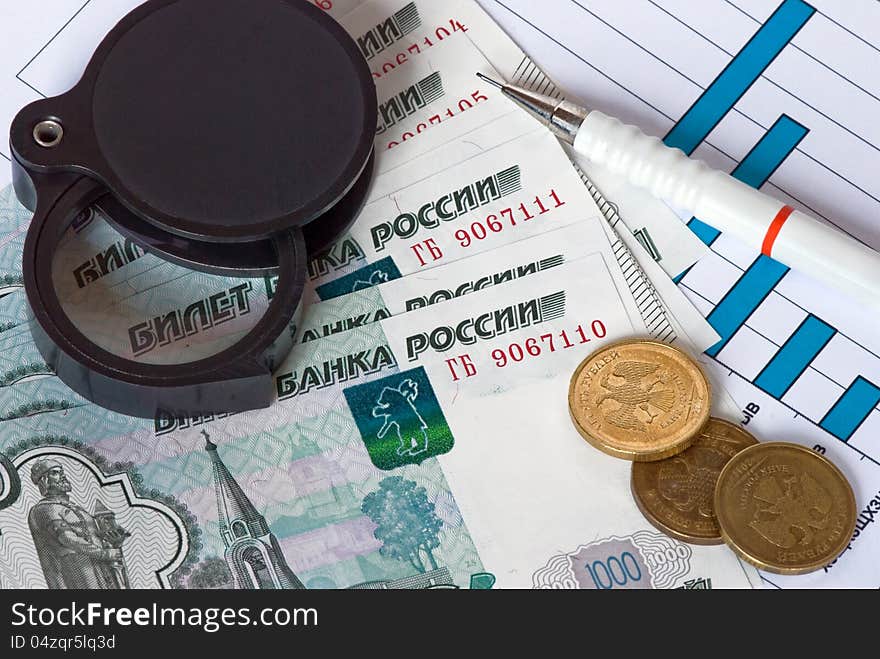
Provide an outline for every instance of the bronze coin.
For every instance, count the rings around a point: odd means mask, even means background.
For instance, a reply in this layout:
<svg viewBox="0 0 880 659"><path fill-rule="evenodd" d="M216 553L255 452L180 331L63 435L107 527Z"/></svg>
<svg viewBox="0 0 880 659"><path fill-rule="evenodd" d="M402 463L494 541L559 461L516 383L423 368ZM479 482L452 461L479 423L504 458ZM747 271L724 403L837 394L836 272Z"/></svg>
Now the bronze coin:
<svg viewBox="0 0 880 659"><path fill-rule="evenodd" d="M737 425L720 419L711 418L701 432L693 445L678 455L660 461L633 463L631 486L636 503L649 522L664 533L684 542L701 545L724 544L714 509L714 496L716 483L721 471L730 459L742 450L758 443L754 437Z"/></svg>
<svg viewBox="0 0 880 659"><path fill-rule="evenodd" d="M719 476L714 498L716 513L724 541L742 558L763 570L779 574L802 574L815 571L831 563L846 547L850 541L856 525L856 505L852 488L843 473L827 459L802 446L777 442L760 444L742 451L730 460Z"/></svg>
<svg viewBox="0 0 880 659"><path fill-rule="evenodd" d="M710 384L694 360L677 348L651 340L633 340L610 345L594 353L579 365L571 380L569 392L569 407L572 419L579 433L596 448L613 456L633 461L656 461L678 454L691 445L709 418L710 398Z"/></svg>

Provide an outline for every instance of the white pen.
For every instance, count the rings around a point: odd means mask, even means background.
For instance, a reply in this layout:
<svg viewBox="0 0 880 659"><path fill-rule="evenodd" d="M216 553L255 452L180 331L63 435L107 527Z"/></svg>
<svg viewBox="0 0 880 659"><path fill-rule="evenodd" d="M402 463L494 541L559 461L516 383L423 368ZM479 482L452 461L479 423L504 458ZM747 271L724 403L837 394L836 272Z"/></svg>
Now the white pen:
<svg viewBox="0 0 880 659"><path fill-rule="evenodd" d="M477 73L479 77L496 86L509 98L527 110L549 128L557 137L571 144L576 152L675 206L692 212L697 217L722 232L728 232L764 254L848 293L858 301L880 307L880 254L842 232L755 189L725 173L711 168L702 161L691 159L680 150L667 147L663 142L600 112L511 85L503 84Z"/></svg>

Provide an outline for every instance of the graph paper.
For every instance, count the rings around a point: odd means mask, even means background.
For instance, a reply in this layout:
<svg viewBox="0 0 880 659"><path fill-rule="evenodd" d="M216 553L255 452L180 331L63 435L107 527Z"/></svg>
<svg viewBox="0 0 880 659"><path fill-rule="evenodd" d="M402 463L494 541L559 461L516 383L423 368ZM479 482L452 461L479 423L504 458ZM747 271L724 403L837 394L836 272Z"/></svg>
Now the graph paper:
<svg viewBox="0 0 880 659"><path fill-rule="evenodd" d="M873 0L830 1L774 0L557 0L539 3L522 0L480 0L483 6L560 86L586 104L634 124L750 184L843 229L874 248L880 247L880 126L880 3ZM880 504L880 313L859 307L801 273L753 252L698 219L682 217L711 251L677 281L722 337L701 359L718 374L743 411L742 422L762 440L796 441L823 453L842 466L853 482L860 514L858 530L848 550L829 568L806 577L763 576L768 587L880 587L880 566L874 558L880 548L880 526L872 524Z"/></svg>

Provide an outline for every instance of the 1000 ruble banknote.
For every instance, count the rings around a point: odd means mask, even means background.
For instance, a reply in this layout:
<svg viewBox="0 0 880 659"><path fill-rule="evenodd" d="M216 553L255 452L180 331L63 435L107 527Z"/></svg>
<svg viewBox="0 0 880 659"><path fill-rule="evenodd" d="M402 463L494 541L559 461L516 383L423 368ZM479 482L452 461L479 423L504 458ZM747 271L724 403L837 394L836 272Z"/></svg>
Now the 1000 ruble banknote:
<svg viewBox="0 0 880 659"><path fill-rule="evenodd" d="M10 421L3 425L3 484L0 515L0 577L3 587L139 587L220 585L242 587L486 587L675 587L699 582L716 586L748 586L739 562L724 548L689 547L651 530L628 495L629 466L593 450L576 433L568 420L565 392L570 371L588 352L610 341L646 331L626 310L603 257L595 254L521 280L298 346L275 378L280 401L268 409L224 418L166 419L162 424L120 416L92 405Z"/></svg>

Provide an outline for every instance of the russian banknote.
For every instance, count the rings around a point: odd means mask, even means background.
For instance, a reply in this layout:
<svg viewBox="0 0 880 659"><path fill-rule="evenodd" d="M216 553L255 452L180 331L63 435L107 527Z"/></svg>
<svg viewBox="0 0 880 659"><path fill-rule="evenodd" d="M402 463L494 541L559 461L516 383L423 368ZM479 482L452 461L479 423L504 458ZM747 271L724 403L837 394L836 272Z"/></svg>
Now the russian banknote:
<svg viewBox="0 0 880 659"><path fill-rule="evenodd" d="M747 586L744 571L726 548L690 548L650 529L628 495L628 465L593 450L572 429L565 406L567 383L573 365L599 345L646 331L628 315L604 259L597 254L516 281L298 346L276 379L280 401L268 409L224 418L165 419L158 423L116 415L93 405L3 423L2 444L6 457L0 516L0 574L4 587L85 584L94 587L202 586L208 584L244 587L398 587L426 585L606 588L606 569L627 587L677 587L699 578L718 586ZM58 535L77 524L86 538L58 550Z"/></svg>
<svg viewBox="0 0 880 659"><path fill-rule="evenodd" d="M125 357L157 363L175 363L218 352L235 342L261 317L275 286L272 281L238 280L191 272L137 251L96 216L67 231L70 237L55 268L57 289L75 323L103 347ZM531 135L528 152L534 156L544 151L542 166L527 168L528 181L551 188L547 172L556 170L568 175L565 188L572 193L563 222L591 222L574 248L583 252L605 249L606 258L616 258L621 267L615 271L620 287L628 286L649 324L652 335L663 340L674 340L682 331L671 332L669 315L664 313L651 286L609 228L600 229L597 206L585 192L573 172L568 170L557 145L539 129L504 145L508 153L517 153L520 143ZM44 411L55 405L77 405L83 402L77 395L59 396L65 390L56 383L32 383L21 389L19 380L45 374L49 370L32 345L14 344L8 336L0 355L0 370L7 374L11 389L0 388L0 416L6 418L30 409ZM430 187L434 178L419 180L408 189L387 196L385 205L398 207L400 194L417 201L412 205L421 208L436 195ZM337 285L317 289L327 296L395 280L400 270L389 270L363 277L347 288ZM334 326L351 321L351 317L318 308L308 311L307 318L315 327ZM466 266L471 271L493 267L492 261L503 257L497 249L482 262ZM467 161L448 173L461 181L468 180L468 174L457 169L472 165ZM19 342L31 341L26 328L18 329ZM483 159L493 158L494 150L479 151ZM692 344L698 351L713 342L714 337L704 344ZM351 237L345 243L357 245ZM108 309L108 300L117 301ZM110 241L111 248L100 251ZM135 260L124 256L133 253Z"/></svg>
<svg viewBox="0 0 880 659"><path fill-rule="evenodd" d="M447 41L394 75L376 81L379 98L377 135L375 143L377 172L384 173L445 144L450 138L467 133L515 111L516 107L495 88L476 77L477 72L490 76L499 75L471 41L463 37ZM483 112L473 113L478 106Z"/></svg>
<svg viewBox="0 0 880 659"><path fill-rule="evenodd" d="M615 256L602 229L599 211L553 137L539 128L534 131L369 203L345 238L309 264L309 287L316 299L328 299L476 255L591 217L591 231L585 234L585 248L604 252L610 261ZM91 227L79 232L55 264L55 283L69 316L85 334L116 355L159 363L174 362L182 345L198 356L207 356L233 344L258 321L274 291L274 282L217 277L189 271L132 250L137 260L107 259L106 255L126 254L126 244L117 239L108 250L92 255L105 244L111 232L94 220ZM107 273L90 281L81 273L103 255L104 261L86 269ZM113 270L107 263L123 265Z"/></svg>
<svg viewBox="0 0 880 659"><path fill-rule="evenodd" d="M400 75L416 62L429 56L439 48L451 41L459 48L463 40L471 41L505 80L524 82L532 88L555 89L549 80L489 16L476 3L469 0L450 0L440 3L427 0L370 0L342 18L340 22L358 44L370 67L374 78L379 80Z"/></svg>
<svg viewBox="0 0 880 659"><path fill-rule="evenodd" d="M305 342L358 327L418 308L438 304L494 286L512 285L517 280L603 251L601 239L608 226L594 216L568 226L496 250L490 255L479 255L432 269L420 274L402 278L308 306L298 327L298 340ZM43 360L25 328L14 346L8 341L0 343L0 419L8 419L80 406L89 403L56 378ZM676 342L682 334L672 330L672 324L658 299L640 284L634 289L632 277L626 278L633 266L620 267L629 257L616 250L612 254L606 245L603 255L627 313L649 325L648 333L655 338ZM132 357L158 363L157 355L170 364L192 359L193 347L187 338L160 347L157 352L153 333L141 334L142 326L135 324L134 338L146 336L152 339L141 341L142 354ZM197 354L206 356L213 343L202 336ZM145 295L142 306L136 299L135 307L142 315L154 301ZM113 308L104 312L104 324L111 326ZM234 320L220 326L221 333L224 325L234 332ZM239 291L242 297L250 296L254 289ZM692 344L686 342L684 347L694 349Z"/></svg>
<svg viewBox="0 0 880 659"><path fill-rule="evenodd" d="M632 317L639 317L639 310L622 272L612 257L609 247L602 249L605 238L599 218L594 216L561 228L556 228L529 239L498 248L489 254L463 259L326 300L311 306L305 315L299 329L301 342L312 341L414 310L439 304L494 287L514 285L517 281L569 263L574 263L592 254L603 254L624 306Z"/></svg>
<svg viewBox="0 0 880 659"><path fill-rule="evenodd" d="M399 108L394 111L386 111L386 124L398 121L393 127L401 130L400 145L391 151L381 135L377 136L377 173L392 165L385 161L393 155L393 164L400 166L413 158L427 154L433 148L513 111L515 107L495 89L488 89L473 96L473 72L478 70L494 76L494 69L470 41L464 38L454 47L438 47L429 58L414 65L409 77L376 81L379 106ZM96 243L99 249L74 266L81 268L76 274L80 287L106 277L120 282L127 272L140 272L155 265L154 261L144 258L143 250L116 235L106 234L103 244ZM0 200L4 221L0 229L0 278L7 273L20 273L22 249L31 214L20 206L11 187L5 190ZM90 211L73 221L74 228L87 227L94 213ZM430 120L439 114L444 130L435 136L427 134L427 127L435 128L436 120ZM403 133L409 134L411 127L414 137L403 140ZM458 103L461 95L468 96L468 103ZM421 127L423 117L427 126ZM74 251L67 258L74 258Z"/></svg>
<svg viewBox="0 0 880 659"><path fill-rule="evenodd" d="M453 167L433 175L408 188L396 191L367 205L344 240L311 263L309 278L320 299L328 299L370 284L422 271L468 256L482 253L597 214L594 204L553 136L541 129L487 150Z"/></svg>
<svg viewBox="0 0 880 659"><path fill-rule="evenodd" d="M441 43L446 43L450 38L438 41L437 36L445 37L450 25L458 26L459 32L474 43L492 67L496 69L504 80L552 96L560 95L554 84L475 2L468 0L438 3L425 0L369 0L343 18L341 23L357 41L372 67L374 76L378 78L395 75ZM662 201L652 200L642 192L572 154L572 158L581 165L607 197L619 203L628 229L634 233L670 277L676 277L687 269L704 253L706 248ZM409 20L401 21L398 16L407 16Z"/></svg>
<svg viewBox="0 0 880 659"><path fill-rule="evenodd" d="M114 269L95 263L94 242L114 233L98 218L94 218L67 244L60 266L55 269L56 286L74 323L103 348L128 358L153 363L179 363L215 354L236 342L258 321L274 291L274 281L232 279L191 272L147 255ZM448 199L464 212L443 222L435 222L433 245L445 245L459 221L472 230L484 225L466 222L467 204L478 205L471 180L487 181L488 186L481 210L497 208L498 215L487 217L487 232L499 228L493 216L511 220L504 236L492 235L498 244L575 222L582 225L576 244L580 254L601 251L609 264L626 262L626 255L609 243L598 210L552 138L538 129L499 148L481 153L476 163L468 161L439 175L422 180L381 200L382 208L357 220L380 216L384 209L408 206L425 209L440 196L437 185L465 189L462 200ZM6 418L32 408L43 412L55 405L81 405L83 400L55 382L30 381L37 376L46 376L49 370L33 346L27 328L22 328L0 345L0 370L11 374L8 387L0 387L0 416ZM490 170L485 177L479 168L526 151L532 158L518 170L518 184L551 191L564 206L555 210L553 221L542 227L541 196L528 194L518 209L509 205ZM398 279L406 266L386 257L380 263L381 271L364 274L364 259L353 257L352 274L315 288L320 297L334 297ZM640 289L647 286L628 265L626 279L620 266L613 269L618 286L639 295L640 310L660 339L671 337L659 331L667 321L657 310L656 297ZM310 327L337 326L351 321L340 311L345 305L319 306L306 308L305 317ZM470 271L491 268L496 256L474 249L485 257L465 267ZM124 241L117 235L109 254L123 253ZM355 255L361 248L353 235L344 241ZM88 279L80 273L100 268L105 276ZM447 257L451 264L469 252L462 250ZM312 264L317 273L322 262L333 256L333 251ZM136 274L119 277L124 268L136 269ZM30 379L26 387L18 386L22 378ZM423 272L439 268L431 263ZM536 205L530 212L524 202ZM547 217L554 215L545 205ZM531 221L536 229L524 226ZM108 308L109 299L117 301Z"/></svg>

